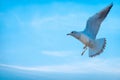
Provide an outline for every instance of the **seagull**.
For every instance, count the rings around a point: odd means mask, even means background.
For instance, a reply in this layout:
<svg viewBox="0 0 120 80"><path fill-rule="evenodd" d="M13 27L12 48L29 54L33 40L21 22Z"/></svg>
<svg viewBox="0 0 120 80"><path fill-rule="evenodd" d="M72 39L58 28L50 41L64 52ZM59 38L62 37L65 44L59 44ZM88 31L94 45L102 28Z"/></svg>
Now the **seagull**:
<svg viewBox="0 0 120 80"><path fill-rule="evenodd" d="M83 55L87 49L88 46L89 50L89 57L94 57L102 53L106 45L106 38L102 38L96 39L96 36L99 30L101 24L106 17L109 12L111 9L113 5L113 3L111 3L111 4L102 10L91 17L87 20L86 28L82 31L76 32L78 31L73 31L70 33L66 35L70 35L82 42L85 46L82 48L84 49L82 53L80 54Z"/></svg>

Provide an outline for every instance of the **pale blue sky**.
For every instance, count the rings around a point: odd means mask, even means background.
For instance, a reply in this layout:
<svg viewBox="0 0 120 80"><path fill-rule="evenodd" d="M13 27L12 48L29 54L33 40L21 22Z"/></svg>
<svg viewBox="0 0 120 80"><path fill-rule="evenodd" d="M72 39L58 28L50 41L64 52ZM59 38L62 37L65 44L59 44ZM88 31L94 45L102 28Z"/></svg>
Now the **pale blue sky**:
<svg viewBox="0 0 120 80"><path fill-rule="evenodd" d="M120 48L119 44L120 40L120 29L119 25L120 25L119 21L120 13L119 8L120 10L120 1L118 0L114 0L114 5L107 17L102 24L99 32L96 38L100 38L104 37L107 39L107 43L106 47L104 51L101 55L97 56L94 58L89 58L88 55L88 51L82 56L81 57L81 53L83 46L83 44L75 39L69 36L66 36L66 34L74 30L78 31L82 31L85 27L87 19L94 14L102 9L108 5L113 1L111 0L90 0L92 1L84 0L22 0L18 1L10 0L1 0L0 3L0 24L1 28L0 33L0 45L1 43L0 50L0 67L8 67L14 69L18 69L18 71L24 71L28 73L32 71L36 72L36 70L40 74L36 76L38 76L45 72L46 73L52 73L52 74L56 73L60 74L64 73L68 73L66 76L70 73L74 74L81 74L85 76L84 74L99 74L103 73L107 75L108 74L112 75L113 74L120 74L120 63L119 65L120 59L119 60L120 54ZM118 75L116 79L120 78Z"/></svg>

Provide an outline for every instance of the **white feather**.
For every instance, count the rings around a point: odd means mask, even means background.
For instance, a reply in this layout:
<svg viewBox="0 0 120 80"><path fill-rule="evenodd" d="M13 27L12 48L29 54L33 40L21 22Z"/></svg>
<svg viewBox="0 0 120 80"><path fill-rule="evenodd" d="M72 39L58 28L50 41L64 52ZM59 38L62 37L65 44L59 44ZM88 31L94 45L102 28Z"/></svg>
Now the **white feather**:
<svg viewBox="0 0 120 80"><path fill-rule="evenodd" d="M94 45L93 43L94 47L90 47L89 50L89 57L93 57L100 54L101 53L102 53L105 47L106 43L106 39L104 38L99 39L95 40Z"/></svg>

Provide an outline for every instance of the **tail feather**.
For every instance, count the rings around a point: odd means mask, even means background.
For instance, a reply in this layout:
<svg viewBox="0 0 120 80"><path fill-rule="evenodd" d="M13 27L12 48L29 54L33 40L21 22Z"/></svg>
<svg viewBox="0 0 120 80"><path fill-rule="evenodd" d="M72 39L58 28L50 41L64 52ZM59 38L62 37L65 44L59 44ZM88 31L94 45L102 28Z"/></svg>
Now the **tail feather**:
<svg viewBox="0 0 120 80"><path fill-rule="evenodd" d="M94 57L102 53L106 45L106 39L104 38L99 39L95 40L95 43L93 48L89 48L89 57Z"/></svg>

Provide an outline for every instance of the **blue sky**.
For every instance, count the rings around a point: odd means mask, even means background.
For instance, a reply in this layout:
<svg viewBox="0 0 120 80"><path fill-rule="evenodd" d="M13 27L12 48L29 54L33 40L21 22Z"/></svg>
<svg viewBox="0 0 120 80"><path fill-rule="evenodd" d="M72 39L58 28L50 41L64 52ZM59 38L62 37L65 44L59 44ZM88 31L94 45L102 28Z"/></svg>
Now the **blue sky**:
<svg viewBox="0 0 120 80"><path fill-rule="evenodd" d="M101 55L97 56L94 58L89 58L88 55L88 51L82 56L81 57L81 53L83 46L83 44L75 39L69 36L66 36L66 34L74 30L78 31L82 31L85 27L87 19L94 14L102 9L108 5L113 1L109 0L90 0L92 1L84 0L24 0L19 1L11 0L1 0L0 3L0 29L0 45L1 43L0 50L0 70L2 71L0 74L6 73L7 69L9 73L13 72L16 73L21 72L20 75L25 74L29 74L28 77L32 77L29 75L33 75L38 77L43 75L43 73L45 77L53 76L49 78L54 78L54 74L59 74L56 76L60 77L62 74L66 74L65 78L69 80L68 76L72 74L73 74L72 79L78 78L83 79L87 79L85 75L87 74L87 75L91 76L91 79L96 79L93 75L97 74L101 74L102 75L100 76L97 75L98 78L106 75L109 77L111 75L117 75L112 77L111 80L112 80L112 78L117 79L115 80L120 79L119 75L120 73L120 63L119 65L120 59L119 60L120 54L120 48L119 44L120 38L120 31L119 33L120 28L119 25L120 25L119 21L120 13L119 8L120 10L120 1L118 0L114 0L114 5L109 14L102 24L99 32L96 38L100 38L104 37L107 39L107 43L106 47L104 51ZM36 72L39 74L31 74L31 72L37 73ZM78 75L81 74L81 76L76 76L74 75ZM18 78L22 77L24 76L18 76L20 77ZM56 80L58 78L56 77L55 77ZM4 76L6 75L3 75L0 77ZM109 78L105 78L103 79L107 79Z"/></svg>

